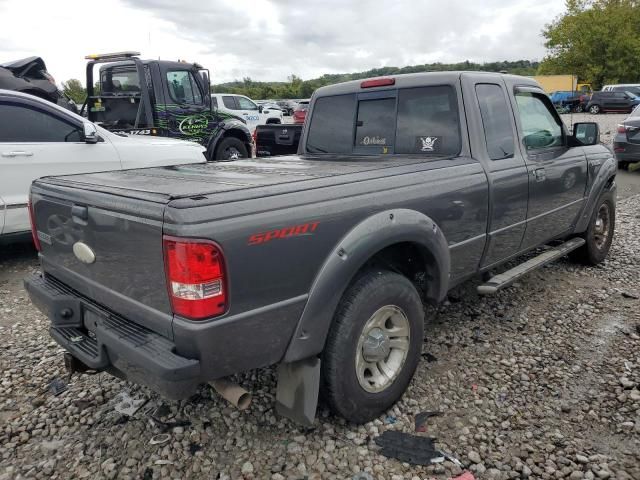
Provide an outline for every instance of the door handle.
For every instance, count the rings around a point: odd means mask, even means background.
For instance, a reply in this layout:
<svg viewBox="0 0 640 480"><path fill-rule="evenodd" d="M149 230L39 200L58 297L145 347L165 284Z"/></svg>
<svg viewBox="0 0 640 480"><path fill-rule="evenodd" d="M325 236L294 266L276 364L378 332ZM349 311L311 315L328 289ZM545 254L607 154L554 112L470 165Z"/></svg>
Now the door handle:
<svg viewBox="0 0 640 480"><path fill-rule="evenodd" d="M594 167L596 167L601 165L601 160L599 159L591 159L593 160L589 160L589 164Z"/></svg>
<svg viewBox="0 0 640 480"><path fill-rule="evenodd" d="M532 174L535 178L537 182L541 182L545 180L546 178L546 172L544 168L538 168L534 170L532 170Z"/></svg>
<svg viewBox="0 0 640 480"><path fill-rule="evenodd" d="M12 157L23 156L28 157L33 156L33 152L21 151L12 151L8 152L4 152L0 155L3 157Z"/></svg>

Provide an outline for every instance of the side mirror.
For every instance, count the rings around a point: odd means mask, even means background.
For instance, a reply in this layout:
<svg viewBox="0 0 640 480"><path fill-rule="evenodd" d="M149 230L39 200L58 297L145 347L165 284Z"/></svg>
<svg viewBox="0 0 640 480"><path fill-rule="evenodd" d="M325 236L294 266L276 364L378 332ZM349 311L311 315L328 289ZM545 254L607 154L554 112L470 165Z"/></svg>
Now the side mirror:
<svg viewBox="0 0 640 480"><path fill-rule="evenodd" d="M258 110L261 114L263 111L263 105L258 105Z"/></svg>
<svg viewBox="0 0 640 480"><path fill-rule="evenodd" d="M579 145L587 146L591 145L595 145L600 142L599 131L599 125L594 122L582 122L580 123L575 123L573 126L573 133L572 135Z"/></svg>
<svg viewBox="0 0 640 480"><path fill-rule="evenodd" d="M83 126L84 139L85 143L92 144L98 143L99 137L97 129L95 125L91 123L85 122Z"/></svg>

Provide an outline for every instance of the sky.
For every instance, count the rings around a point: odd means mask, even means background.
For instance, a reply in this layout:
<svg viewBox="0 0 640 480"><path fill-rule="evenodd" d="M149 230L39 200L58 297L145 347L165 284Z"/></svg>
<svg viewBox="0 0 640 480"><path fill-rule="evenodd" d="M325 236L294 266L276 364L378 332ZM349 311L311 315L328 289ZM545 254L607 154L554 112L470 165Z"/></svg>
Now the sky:
<svg viewBox="0 0 640 480"><path fill-rule="evenodd" d="M85 0L0 0L0 63L33 55L41 56L58 82L76 77L84 83L86 54L131 50L140 51L143 58L180 59L199 63L211 71L212 83L220 83L246 77L264 81L285 81L292 73L306 80L323 74L356 72L384 66L402 66L435 62L488 61L528 59L541 60L545 53L541 29L565 10L563 0L539 0L534 4L527 0L304 0L105 0L97 3Z"/></svg>

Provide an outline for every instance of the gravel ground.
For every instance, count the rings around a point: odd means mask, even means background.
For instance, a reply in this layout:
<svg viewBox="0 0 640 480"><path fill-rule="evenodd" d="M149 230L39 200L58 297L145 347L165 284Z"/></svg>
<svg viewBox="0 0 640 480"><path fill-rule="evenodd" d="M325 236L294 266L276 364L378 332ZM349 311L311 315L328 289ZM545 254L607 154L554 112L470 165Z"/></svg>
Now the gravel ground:
<svg viewBox="0 0 640 480"><path fill-rule="evenodd" d="M457 458L480 479L540 478L545 479L640 479L640 210L639 194L618 202L616 235L608 261L596 268L578 267L565 259L534 273L494 297L480 298L475 293L476 282L469 282L451 293L448 301L432 314L428 328L423 360L407 393L395 407L378 419L363 426L353 426L333 417L321 405L315 428L304 429L274 415L275 370L264 369L237 377L239 382L254 393L254 402L246 412L235 411L206 387L187 402L167 402L148 390L105 375L65 377L60 348L47 335L47 321L29 302L19 283L22 277L38 267L33 252L23 245L0 251L0 433L0 478L57 478L350 479L358 472L370 473L362 479L446 479L463 471L450 461L425 467L413 466L381 456L373 440L386 429L414 433L414 415L428 410L442 413L427 420L426 435L437 438L437 446ZM131 417L116 411L117 395L123 391L145 402ZM53 378L63 379L69 388L55 397L47 388ZM595 117L614 126L619 121L612 115Z"/></svg>

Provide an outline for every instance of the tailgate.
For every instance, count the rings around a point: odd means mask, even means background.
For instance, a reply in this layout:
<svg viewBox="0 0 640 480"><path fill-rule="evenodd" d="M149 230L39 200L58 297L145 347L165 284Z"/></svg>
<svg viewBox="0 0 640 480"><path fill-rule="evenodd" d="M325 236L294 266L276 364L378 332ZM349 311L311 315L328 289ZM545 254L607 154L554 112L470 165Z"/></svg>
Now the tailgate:
<svg viewBox="0 0 640 480"><path fill-rule="evenodd" d="M111 310L171 338L171 310L166 288L162 244L162 217L165 204L142 199L124 198L88 189L62 187L54 185L47 185L45 180L33 184L31 197L37 231L41 246L41 260L44 273L53 276L81 294Z"/></svg>
<svg viewBox="0 0 640 480"><path fill-rule="evenodd" d="M276 125L262 125L257 127L256 134L256 151L259 156L279 155L292 154L297 152L298 145L300 140L302 129L302 125L287 125L280 124Z"/></svg>

